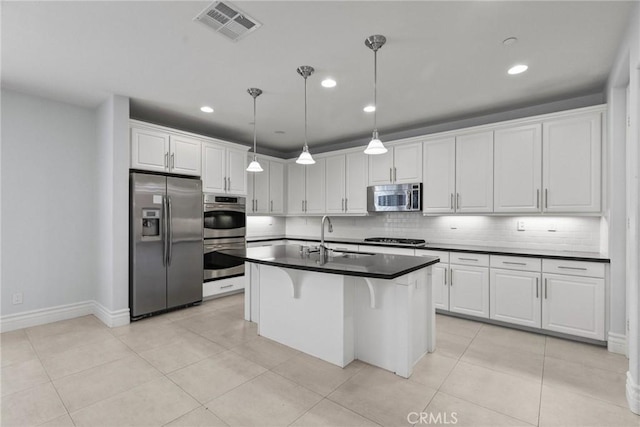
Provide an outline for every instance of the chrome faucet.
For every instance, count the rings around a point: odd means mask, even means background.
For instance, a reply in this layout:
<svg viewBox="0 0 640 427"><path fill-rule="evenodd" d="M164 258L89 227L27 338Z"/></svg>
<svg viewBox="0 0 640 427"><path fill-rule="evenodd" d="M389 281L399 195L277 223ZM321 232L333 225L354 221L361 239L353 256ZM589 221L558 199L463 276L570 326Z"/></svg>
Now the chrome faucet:
<svg viewBox="0 0 640 427"><path fill-rule="evenodd" d="M321 261L325 261L327 256L327 249L324 242L324 241L325 219L328 223L328 230L330 233L333 232L333 229L331 221L329 217L330 216L324 216L322 217L321 226L321 242L319 247L320 253L320 259Z"/></svg>

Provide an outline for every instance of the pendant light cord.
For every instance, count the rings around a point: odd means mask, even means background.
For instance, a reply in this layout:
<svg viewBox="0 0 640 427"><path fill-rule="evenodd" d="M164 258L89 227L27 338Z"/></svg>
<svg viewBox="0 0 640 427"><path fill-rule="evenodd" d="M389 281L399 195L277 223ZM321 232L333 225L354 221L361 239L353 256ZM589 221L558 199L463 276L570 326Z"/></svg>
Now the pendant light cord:
<svg viewBox="0 0 640 427"><path fill-rule="evenodd" d="M257 141L256 128L256 97L253 97L253 104L254 124L254 160L257 153L257 144L256 139Z"/></svg>
<svg viewBox="0 0 640 427"><path fill-rule="evenodd" d="M374 132L377 132L377 49L375 49L374 52L374 108Z"/></svg>
<svg viewBox="0 0 640 427"><path fill-rule="evenodd" d="M307 132L307 76L304 76L304 84L305 88L304 92L305 98L304 104L305 102L305 113L304 111L305 117L305 147L308 151Z"/></svg>

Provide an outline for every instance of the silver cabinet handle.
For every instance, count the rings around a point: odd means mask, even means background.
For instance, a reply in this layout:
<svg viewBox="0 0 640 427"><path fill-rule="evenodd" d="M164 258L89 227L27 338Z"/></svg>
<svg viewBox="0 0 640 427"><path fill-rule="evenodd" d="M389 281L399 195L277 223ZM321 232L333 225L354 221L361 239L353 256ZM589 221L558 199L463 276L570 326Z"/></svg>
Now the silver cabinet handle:
<svg viewBox="0 0 640 427"><path fill-rule="evenodd" d="M301 209L303 213L304 211L304 200L302 200L301 203Z"/></svg>
<svg viewBox="0 0 640 427"><path fill-rule="evenodd" d="M226 177L223 177L224 183L224 191L226 192L227 187L226 182Z"/></svg>
<svg viewBox="0 0 640 427"><path fill-rule="evenodd" d="M544 283L544 299L547 299L548 295L547 284L547 278L545 278Z"/></svg>
<svg viewBox="0 0 640 427"><path fill-rule="evenodd" d="M450 209L453 210L454 208L454 196L452 192L450 195Z"/></svg>
<svg viewBox="0 0 640 427"><path fill-rule="evenodd" d="M345 198L345 212L348 211L348 198Z"/></svg>
<svg viewBox="0 0 640 427"><path fill-rule="evenodd" d="M232 284L228 284L230 285L225 285L220 287L220 289L222 289L229 288L235 286Z"/></svg>
<svg viewBox="0 0 640 427"><path fill-rule="evenodd" d="M173 233L172 220L172 208L171 197L167 195L168 203L168 221L169 227L168 232L169 230L168 249L168 258L167 265L171 266L172 256Z"/></svg>
<svg viewBox="0 0 640 427"><path fill-rule="evenodd" d="M556 267L559 269L580 270L581 271L585 271L588 269L584 267L577 267L561 266Z"/></svg>
<svg viewBox="0 0 640 427"><path fill-rule="evenodd" d="M175 153L172 153L171 156L171 169L174 169L175 165Z"/></svg>
<svg viewBox="0 0 640 427"><path fill-rule="evenodd" d="M503 261L503 264L512 265L517 265L524 266L528 265L526 263L516 262Z"/></svg>
<svg viewBox="0 0 640 427"><path fill-rule="evenodd" d="M389 168L389 181L392 182L393 182L392 172L392 168Z"/></svg>
<svg viewBox="0 0 640 427"><path fill-rule="evenodd" d="M168 166L168 158L169 154L170 153L166 152L164 158L164 167L167 168Z"/></svg>
<svg viewBox="0 0 640 427"><path fill-rule="evenodd" d="M398 181L397 180L397 169L396 167L392 168L394 169L394 182Z"/></svg>
<svg viewBox="0 0 640 427"><path fill-rule="evenodd" d="M255 199L255 210L257 213L258 209L258 199Z"/></svg>
<svg viewBox="0 0 640 427"><path fill-rule="evenodd" d="M445 268L444 275L444 286L448 285L447 284L447 278L448 270L449 269Z"/></svg>
<svg viewBox="0 0 640 427"><path fill-rule="evenodd" d="M548 190L549 189L545 188L545 208L548 208Z"/></svg>
<svg viewBox="0 0 640 427"><path fill-rule="evenodd" d="M460 194L458 193L456 193L456 208L457 210L460 209Z"/></svg>
<svg viewBox="0 0 640 427"><path fill-rule="evenodd" d="M453 269L450 269L450 285L452 288L453 284Z"/></svg>
<svg viewBox="0 0 640 427"><path fill-rule="evenodd" d="M270 203L270 211L273 212L273 200L271 200Z"/></svg>
<svg viewBox="0 0 640 427"><path fill-rule="evenodd" d="M228 191L232 190L231 189L231 178L229 177L227 178L228 186Z"/></svg>
<svg viewBox="0 0 640 427"><path fill-rule="evenodd" d="M539 279L540 278L536 277L536 300L539 296Z"/></svg>
<svg viewBox="0 0 640 427"><path fill-rule="evenodd" d="M458 260L472 261L476 261L476 262L480 260L473 258L465 258L461 257L457 259L460 259Z"/></svg>
<svg viewBox="0 0 640 427"><path fill-rule="evenodd" d="M537 189L536 192L536 208L540 208L540 189Z"/></svg>
<svg viewBox="0 0 640 427"><path fill-rule="evenodd" d="M341 209L343 211L345 211L344 204L344 198L342 198Z"/></svg>

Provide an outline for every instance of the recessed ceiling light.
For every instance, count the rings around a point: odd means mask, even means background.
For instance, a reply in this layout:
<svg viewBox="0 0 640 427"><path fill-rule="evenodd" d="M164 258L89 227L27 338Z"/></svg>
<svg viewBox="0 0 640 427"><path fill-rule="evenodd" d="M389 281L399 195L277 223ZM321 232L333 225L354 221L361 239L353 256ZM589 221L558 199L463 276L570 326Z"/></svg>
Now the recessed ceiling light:
<svg viewBox="0 0 640 427"><path fill-rule="evenodd" d="M336 81L330 78L327 78L321 82L321 85L326 88L331 88L336 86Z"/></svg>
<svg viewBox="0 0 640 427"><path fill-rule="evenodd" d="M519 74L525 72L528 68L528 66L523 64L519 64L512 67L508 70L508 74L513 75Z"/></svg>
<svg viewBox="0 0 640 427"><path fill-rule="evenodd" d="M372 105L368 105L364 107L363 110L364 111L368 113L374 112L376 109L376 107Z"/></svg>
<svg viewBox="0 0 640 427"><path fill-rule="evenodd" d="M207 113L213 113L214 111L215 110L211 107L207 106L204 106L200 108L201 111Z"/></svg>
<svg viewBox="0 0 640 427"><path fill-rule="evenodd" d="M510 37L502 41L505 46L509 46L512 45L516 43L518 39L515 37Z"/></svg>
<svg viewBox="0 0 640 427"><path fill-rule="evenodd" d="M281 130L277 130L273 132L276 134L285 134L286 132Z"/></svg>

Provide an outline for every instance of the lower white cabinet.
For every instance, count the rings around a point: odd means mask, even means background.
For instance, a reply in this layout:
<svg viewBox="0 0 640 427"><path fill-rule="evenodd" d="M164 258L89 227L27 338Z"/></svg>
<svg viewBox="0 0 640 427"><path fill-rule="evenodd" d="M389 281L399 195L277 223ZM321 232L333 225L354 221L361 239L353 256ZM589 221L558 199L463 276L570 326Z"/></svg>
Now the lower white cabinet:
<svg viewBox="0 0 640 427"><path fill-rule="evenodd" d="M440 262L432 266L432 283L433 297L435 308L443 310L449 310L449 252L415 249L415 256L435 256L440 258Z"/></svg>
<svg viewBox="0 0 640 427"><path fill-rule="evenodd" d="M599 340L605 340L605 281L601 278L597 278L544 273L543 280L542 328L553 331Z"/></svg>
<svg viewBox="0 0 640 427"><path fill-rule="evenodd" d="M501 321L537 328L541 327L541 272L517 271L491 268L490 273L490 318Z"/></svg>
<svg viewBox="0 0 640 427"><path fill-rule="evenodd" d="M474 316L488 318L489 316L489 269L485 267L458 265L451 264L450 278L449 301L450 311Z"/></svg>

